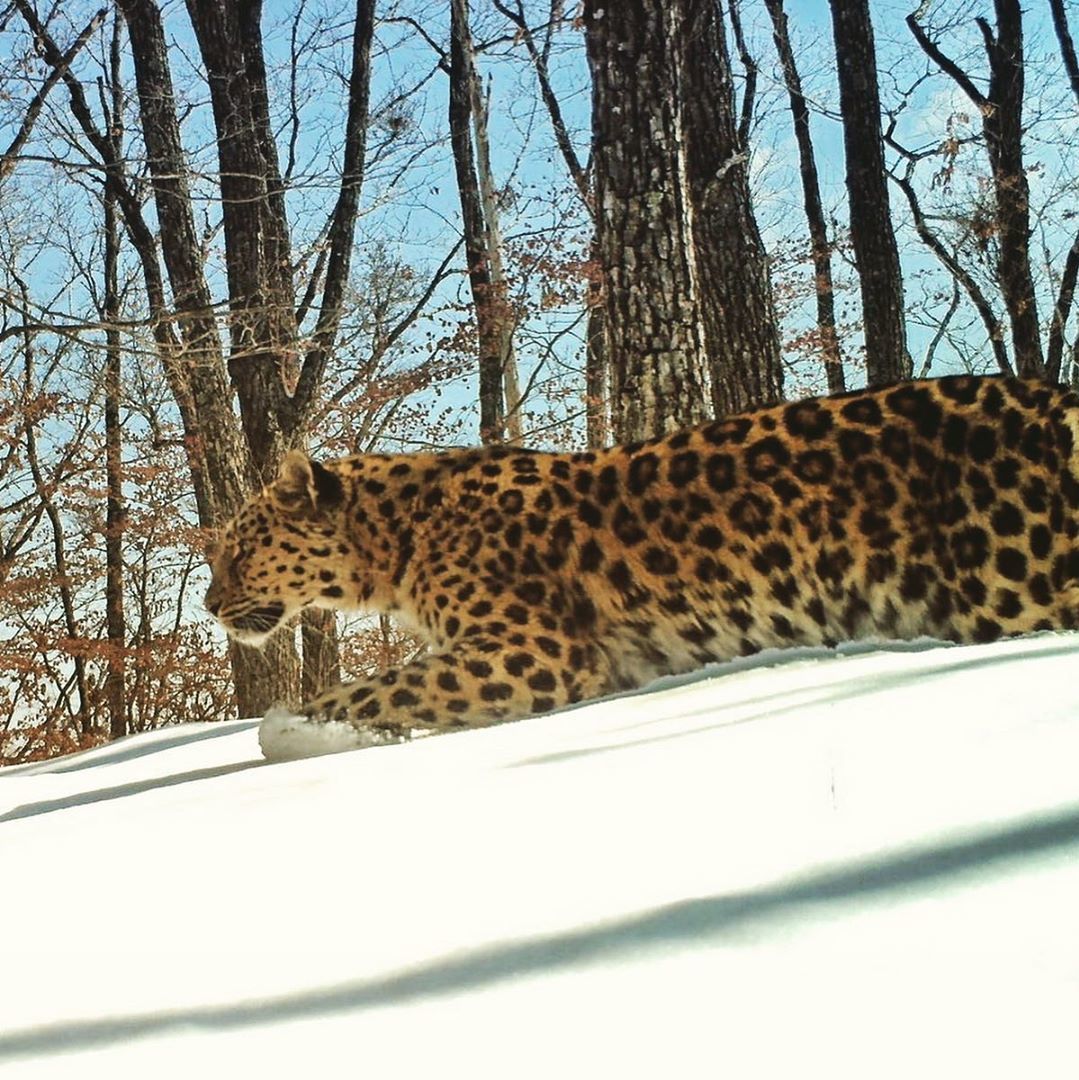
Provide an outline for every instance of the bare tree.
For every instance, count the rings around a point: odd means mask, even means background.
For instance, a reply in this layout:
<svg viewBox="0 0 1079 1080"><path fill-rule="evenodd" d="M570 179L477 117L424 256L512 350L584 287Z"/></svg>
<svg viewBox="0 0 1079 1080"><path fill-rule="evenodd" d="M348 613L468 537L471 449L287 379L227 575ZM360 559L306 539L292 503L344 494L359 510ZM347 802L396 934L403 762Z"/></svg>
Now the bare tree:
<svg viewBox="0 0 1079 1080"><path fill-rule="evenodd" d="M872 386L911 376L911 362L906 341L903 285L898 250L891 219L883 147L875 47L868 0L830 0L843 125L851 240L860 281L868 383Z"/></svg>
<svg viewBox="0 0 1079 1080"><path fill-rule="evenodd" d="M32 480L50 527L54 575L62 610L63 626L68 641L74 646L70 658L72 672L71 681L77 693L77 703L73 711L76 715L79 734L85 738L93 734L93 715L88 686L86 657L76 644L82 636L76 609L75 592L69 567L67 539L61 514L56 502L53 486L48 482L38 452L37 422L31 413L27 418L24 429L24 450ZM28 402L36 395L35 376L36 357L33 332L25 327L23 334L23 397ZM28 305L28 291L24 283L20 283L24 304Z"/></svg>
<svg viewBox="0 0 1079 1080"><path fill-rule="evenodd" d="M895 169L890 176L906 199L916 234L952 277L955 284L955 295L965 294L976 312L984 328L999 371L1007 376L1016 374L1005 344L1005 329L975 276L964 263L954 246L949 246L943 237L931 228L914 183L915 166L930 152L915 152L900 144L895 137L895 116L885 132L885 140L904 162L903 170ZM949 313L954 310L950 304Z"/></svg>
<svg viewBox="0 0 1079 1080"><path fill-rule="evenodd" d="M841 392L846 388L842 357L836 327L834 291L831 262L831 246L828 235L810 126L810 110L805 96L791 43L787 19L782 0L764 0L773 28L773 35L788 95L798 153L804 205L811 244L819 342L829 393Z"/></svg>
<svg viewBox="0 0 1079 1080"><path fill-rule="evenodd" d="M466 261L476 317L479 358L480 435L484 442L502 441L506 423L506 405L503 386L504 372L512 360L512 325L507 316L504 279L497 281L501 268L497 237L497 212L491 191L485 199L477 173L474 131L485 141L486 120L475 111L482 106L473 52L468 0L450 0L449 99L449 127L462 216ZM487 163L487 185L490 185L489 159Z"/></svg>
<svg viewBox="0 0 1079 1080"><path fill-rule="evenodd" d="M188 7L209 80L217 136L230 308L230 351L227 372L195 220L161 13L156 0L119 0L127 26L139 99L141 132L147 153L164 261L175 307L168 305L158 265L159 251L132 187L105 134L96 126L80 83L64 69L73 113L112 177L125 228L143 268L158 348L182 417L201 522L211 528L231 514L254 484L271 476L284 449L302 440L341 315L363 173L374 0L357 0L340 191L327 230L329 248L319 316L308 348L300 355L284 193L270 121L260 25L261 5L233 0L192 0ZM289 635L283 632L261 652L234 646L233 659L240 709L255 714L278 700L296 700L300 675ZM14 0L53 69L65 68L64 59L27 0ZM235 391L242 435L233 405Z"/></svg>
<svg viewBox="0 0 1079 1080"><path fill-rule="evenodd" d="M121 738L128 733L125 663L127 629L124 614L123 530L126 515L123 488L123 441L121 415L122 379L122 353L120 323L119 257L121 240L116 177L107 173L104 194L103 318L106 324L106 348L104 402L106 485L106 515L105 538L106 582L105 589L106 629L109 646L104 690L109 716L109 739ZM111 161L122 161L123 147L124 100L121 79L120 20L118 15L114 20L109 53L109 80L112 98L108 101L105 128L111 147Z"/></svg>
<svg viewBox="0 0 1079 1080"><path fill-rule="evenodd" d="M512 22L525 46L536 73L542 100L549 116L556 143L570 177L593 222L595 218L595 203L589 169L581 161L574 146L551 80L549 62L553 31L564 19L564 0L551 0L543 42L539 44L526 18L523 0L516 0L513 9L499 0L494 0L495 7ZM594 447L605 446L609 440L609 389L611 375L607 342L606 315L602 277L594 271L600 261L599 248L594 234L590 252L590 261L593 271L589 276L586 304L587 312L585 375L586 429L588 445Z"/></svg>
<svg viewBox="0 0 1079 1080"><path fill-rule="evenodd" d="M1029 248L1030 230L1029 187L1023 162L1022 148L1024 81L1022 14L1018 0L995 0L996 29L983 18L976 19L983 41L989 67L988 90L983 94L968 75L931 40L914 15L907 16L907 24L920 47L956 84L971 101L980 113L994 187L994 225L997 236L997 277L1009 319L1016 368L1021 375L1044 376L1045 370Z"/></svg>

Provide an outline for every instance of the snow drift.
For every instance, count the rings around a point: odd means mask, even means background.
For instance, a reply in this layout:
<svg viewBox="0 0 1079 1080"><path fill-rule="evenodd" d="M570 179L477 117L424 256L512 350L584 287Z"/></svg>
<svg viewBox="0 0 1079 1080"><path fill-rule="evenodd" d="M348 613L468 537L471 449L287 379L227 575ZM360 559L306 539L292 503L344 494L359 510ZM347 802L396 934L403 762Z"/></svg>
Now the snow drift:
<svg viewBox="0 0 1079 1080"><path fill-rule="evenodd" d="M262 762L253 720L158 731L71 758L0 772L0 907L4 937L0 974L0 1076L18 1077L222 1076L533 1077L1073 1077L1079 1074L1079 636L1045 635L984 647L897 646L775 653L722 666L639 693L501 727L283 764Z"/></svg>

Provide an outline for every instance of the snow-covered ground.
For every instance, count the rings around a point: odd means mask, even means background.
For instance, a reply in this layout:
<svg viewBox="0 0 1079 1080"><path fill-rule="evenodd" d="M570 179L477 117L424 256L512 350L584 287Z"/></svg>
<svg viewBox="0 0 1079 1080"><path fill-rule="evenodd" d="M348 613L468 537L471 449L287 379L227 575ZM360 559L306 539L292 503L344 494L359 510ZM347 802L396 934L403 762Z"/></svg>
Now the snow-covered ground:
<svg viewBox="0 0 1079 1080"><path fill-rule="evenodd" d="M426 1077L887 1078L1079 1077L1079 636L1044 636L979 648L907 646L770 654L637 694L499 728L284 764L261 763L254 721L170 729L55 762L0 772L0 1077Z"/></svg>

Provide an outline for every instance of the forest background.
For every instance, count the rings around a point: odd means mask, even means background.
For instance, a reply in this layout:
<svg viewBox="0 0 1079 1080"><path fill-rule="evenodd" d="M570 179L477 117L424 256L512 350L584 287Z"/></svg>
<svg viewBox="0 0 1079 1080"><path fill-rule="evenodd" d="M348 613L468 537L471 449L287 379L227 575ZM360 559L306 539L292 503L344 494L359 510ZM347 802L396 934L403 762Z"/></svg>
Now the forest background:
<svg viewBox="0 0 1079 1080"><path fill-rule="evenodd" d="M247 715L400 659L418 646L387 620L311 613L262 653L227 644L201 609L207 541L293 445L320 455L425 449L506 440L559 449L636 439L745 406L916 375L999 371L1074 380L1077 342L1071 310L1079 262L1079 75L1066 0L1021 6L1009 0L940 0L912 8L882 0L628 0L616 3L508 0L271 0L118 0L114 3L0 1L0 764L35 759L180 721Z"/></svg>

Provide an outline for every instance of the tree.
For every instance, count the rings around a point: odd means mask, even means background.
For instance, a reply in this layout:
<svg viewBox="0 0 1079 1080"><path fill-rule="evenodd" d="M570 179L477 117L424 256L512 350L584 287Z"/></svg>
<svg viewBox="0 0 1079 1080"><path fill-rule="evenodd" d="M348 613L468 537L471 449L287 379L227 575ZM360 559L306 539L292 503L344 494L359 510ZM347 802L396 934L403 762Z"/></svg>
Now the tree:
<svg viewBox="0 0 1079 1080"><path fill-rule="evenodd" d="M318 318L298 372L294 369L299 347L288 223L269 110L260 26L261 4L229 0L192 0L188 7L208 77L217 136L230 315L230 352L227 375L194 213L162 19L156 0L119 0L128 30L139 100L141 133L146 147L165 264L176 312L169 311L158 267L158 248L111 144L94 122L80 84L64 69L75 117L110 172L128 235L143 265L162 360L182 416L202 525L210 529L232 514L253 485L272 476L283 451L302 440L340 320L364 165L374 0L357 0L340 192L327 229L329 251ZM299 695L298 667L289 635L284 631L261 652L233 645L238 704L243 713L260 713L277 700L294 701ZM15 1L54 70L64 68L64 58L26 0ZM317 616L322 642L328 628L326 618ZM243 438L232 406L235 390Z"/></svg>
<svg viewBox="0 0 1079 1080"><path fill-rule="evenodd" d="M589 0L583 10L593 90L593 148L597 244L605 298L608 346L614 369L614 432L623 439L640 438L694 422L708 414L709 384L712 411L723 413L778 399L782 391L778 333L767 258L751 208L746 131L736 123L732 77L722 21L716 0L673 0L669 3L605 5Z"/></svg>
<svg viewBox="0 0 1079 1080"><path fill-rule="evenodd" d="M476 320L479 360L480 436L484 442L500 442L508 432L512 441L520 440L520 402L513 345L513 320L507 298L507 287L502 264L500 227L489 158L486 111L476 68L469 16L468 0L450 0L450 44L448 66L450 136L461 209L465 252Z"/></svg>
<svg viewBox="0 0 1079 1080"><path fill-rule="evenodd" d="M105 560L106 564L106 623L109 648L105 686L110 740L122 737L128 733L126 680L126 642L127 630L124 613L123 529L126 515L123 489L122 380L121 303L119 283L120 235L116 179L107 172L103 197L104 222L103 303L102 317L106 324L106 357L104 387L104 419L106 474ZM117 16L113 23L109 55L109 76L111 95L105 127L111 147L110 160L119 161L122 157L124 103L121 79L120 20Z"/></svg>
<svg viewBox="0 0 1079 1080"><path fill-rule="evenodd" d="M907 346L903 286L898 250L891 218L884 157L875 47L868 0L830 0L844 137L851 240L860 281L868 384L874 386L911 376L911 362Z"/></svg>
<svg viewBox="0 0 1079 1080"><path fill-rule="evenodd" d="M797 146L805 212L811 243L819 341L829 392L835 393L845 390L845 377L836 326L834 292L829 241L810 126L810 110L803 92L782 0L764 0L772 23L774 40L789 98L790 108Z"/></svg>
<svg viewBox="0 0 1079 1080"><path fill-rule="evenodd" d="M515 0L515 7L511 8L500 0L494 0L494 5L515 27L516 34L525 45L536 74L542 100L549 116L557 147L576 190L594 225L595 219L595 201L589 169L581 161L575 148L551 79L549 64L554 29L563 21L563 0L551 0L542 46L538 45L525 13L523 0ZM601 260L594 226L590 250L586 305L587 323L585 335L585 399L587 444L592 448L608 444L610 431L609 394L611 371L607 337L605 304L602 277L595 271Z"/></svg>
<svg viewBox="0 0 1079 1080"><path fill-rule="evenodd" d="M626 442L697 422L706 416L706 357L690 216L690 201L682 143L684 130L682 54L674 45L687 31L685 0L662 4L610 4L586 0L583 10L588 58L593 81L592 110L597 246L605 296L608 345L613 367L612 419L615 435Z"/></svg>
<svg viewBox="0 0 1079 1080"><path fill-rule="evenodd" d="M692 246L714 413L722 415L781 400L783 383L778 326L773 300L769 261L754 215L749 187L749 110L736 122L732 72L718 0L692 0L686 3L684 28L671 44L686 53L678 66L685 76L682 88L686 178L692 210ZM736 3L729 4L737 39L741 39Z"/></svg>
<svg viewBox="0 0 1079 1080"><path fill-rule="evenodd" d="M1067 254L1060 282L1047 342L1046 367L1047 378L1055 381L1061 377L1064 346L1064 332L1074 297L1079 266L1079 234L1077 234ZM1079 63L1062 0L1050 0L1053 22L1068 80L1077 104L1079 104ZM1073 343L1072 374L1073 383L1079 373L1076 364L1079 342L1079 338Z"/></svg>
<svg viewBox="0 0 1079 1080"><path fill-rule="evenodd" d="M989 66L988 90L983 94L970 77L929 38L913 13L906 22L920 47L959 87L980 113L994 189L994 227L997 234L997 276L1009 318L1016 368L1022 376L1044 376L1045 369L1029 247L1030 237L1029 187L1023 161L1023 119L1024 75L1022 13L1018 0L995 0L996 30L984 19L977 18Z"/></svg>

